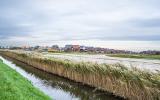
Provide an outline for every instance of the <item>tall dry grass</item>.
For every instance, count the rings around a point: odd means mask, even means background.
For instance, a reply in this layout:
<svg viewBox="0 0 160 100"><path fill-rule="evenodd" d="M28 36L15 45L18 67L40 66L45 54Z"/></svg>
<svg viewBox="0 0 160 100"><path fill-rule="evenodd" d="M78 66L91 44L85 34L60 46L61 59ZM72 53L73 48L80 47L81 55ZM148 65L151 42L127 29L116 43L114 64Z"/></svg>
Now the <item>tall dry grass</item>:
<svg viewBox="0 0 160 100"><path fill-rule="evenodd" d="M18 60L28 64L32 66L50 73L56 74L60 76L65 77L72 80L98 88L106 91L111 92L116 95L133 100L160 100L160 74L159 72L155 73L144 71L139 70L135 68L129 69L123 65L119 64L113 64L111 65L107 64L103 64L83 63L85 62L77 63L73 63L75 62L61 60L53 59L42 58L36 55L37 56L31 55L33 54L27 55L27 54L11 52L7 51L1 51L1 54Z"/></svg>

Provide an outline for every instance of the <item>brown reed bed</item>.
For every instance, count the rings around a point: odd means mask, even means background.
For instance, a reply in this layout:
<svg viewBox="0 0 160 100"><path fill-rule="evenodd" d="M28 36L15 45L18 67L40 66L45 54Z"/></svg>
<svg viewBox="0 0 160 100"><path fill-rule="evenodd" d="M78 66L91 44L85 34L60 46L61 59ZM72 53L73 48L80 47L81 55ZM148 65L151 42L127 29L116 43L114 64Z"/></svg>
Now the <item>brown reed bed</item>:
<svg viewBox="0 0 160 100"><path fill-rule="evenodd" d="M0 53L3 55L16 59L32 66L50 73L56 74L60 76L65 77L72 80L95 87L99 89L107 91L119 96L132 100L160 100L160 72L154 73L146 71L142 71L138 69L134 68L130 69L121 64L103 64L83 63L85 62L77 63L69 61L61 60L56 59L42 58L39 56L31 54L18 53L7 51L1 51Z"/></svg>

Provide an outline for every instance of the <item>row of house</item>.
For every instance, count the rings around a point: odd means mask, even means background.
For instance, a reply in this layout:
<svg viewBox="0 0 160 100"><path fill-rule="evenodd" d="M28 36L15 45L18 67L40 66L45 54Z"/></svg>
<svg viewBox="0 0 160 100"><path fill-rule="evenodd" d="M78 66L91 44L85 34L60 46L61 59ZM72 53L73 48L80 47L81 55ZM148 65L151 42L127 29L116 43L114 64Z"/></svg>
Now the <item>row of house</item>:
<svg viewBox="0 0 160 100"><path fill-rule="evenodd" d="M60 47L57 45L51 45L53 46L48 47L50 46L36 46L32 47L28 46L16 47L0 47L0 49L5 49L3 48L9 49L16 50L14 49L18 50L16 49L21 49L29 51L34 51L49 52L82 52L97 53L102 53L115 54L119 53L128 54L160 54L160 51L151 51L151 50L139 52L128 51L122 50L118 50L106 48L96 47L85 46L77 45L65 45L65 47Z"/></svg>
<svg viewBox="0 0 160 100"><path fill-rule="evenodd" d="M112 54L117 53L131 53L129 54L134 53L136 52L122 50L108 49L108 48L94 47L85 46L75 45L65 45L64 49L62 49L66 52L88 52L101 53L114 53Z"/></svg>
<svg viewBox="0 0 160 100"><path fill-rule="evenodd" d="M9 47L9 49L14 50L18 49L22 49L28 51L34 51L49 52L85 52L100 53L114 53L112 54L117 53L133 53L135 52L121 50L117 50L105 48L97 47L84 46L78 45L65 45L65 47L60 47L57 45L51 45L53 46L48 47L50 46L36 46L32 47L28 46L16 47Z"/></svg>
<svg viewBox="0 0 160 100"><path fill-rule="evenodd" d="M149 50L147 51L143 51L139 53L142 54L149 54L156 55L160 55L160 51L154 51L156 50L151 51L153 50Z"/></svg>

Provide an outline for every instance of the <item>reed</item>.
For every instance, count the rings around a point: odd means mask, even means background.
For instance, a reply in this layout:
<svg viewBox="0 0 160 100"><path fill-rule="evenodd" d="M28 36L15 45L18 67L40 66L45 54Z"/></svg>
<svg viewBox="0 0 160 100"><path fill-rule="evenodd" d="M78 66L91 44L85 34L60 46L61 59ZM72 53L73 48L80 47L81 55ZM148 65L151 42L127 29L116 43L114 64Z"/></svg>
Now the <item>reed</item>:
<svg viewBox="0 0 160 100"><path fill-rule="evenodd" d="M160 100L160 74L159 72L155 73L144 71L134 68L128 68L121 64L98 64L82 62L78 63L70 61L54 59L53 58L51 59L42 57L39 55L30 54L18 53L7 51L1 51L1 54L16 59L32 66L50 73L56 74L74 81L89 85L97 88L103 90L110 92L118 96L119 96L133 100Z"/></svg>

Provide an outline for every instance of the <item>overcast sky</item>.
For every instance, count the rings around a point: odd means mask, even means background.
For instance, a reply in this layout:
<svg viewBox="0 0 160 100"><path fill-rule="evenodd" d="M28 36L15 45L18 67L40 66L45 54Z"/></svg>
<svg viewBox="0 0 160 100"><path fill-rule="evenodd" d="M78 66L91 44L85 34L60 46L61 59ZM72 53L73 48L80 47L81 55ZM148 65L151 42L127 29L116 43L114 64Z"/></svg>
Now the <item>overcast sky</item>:
<svg viewBox="0 0 160 100"><path fill-rule="evenodd" d="M143 41L150 41L155 42L157 46L156 48L160 49L157 44L160 40L160 0L0 0L0 44L21 44L25 45L26 43L30 44L35 43L62 43L66 43L69 41L78 41L79 44L83 43L83 40L94 41L86 45L94 45L95 41ZM101 44L98 45L101 46Z"/></svg>

